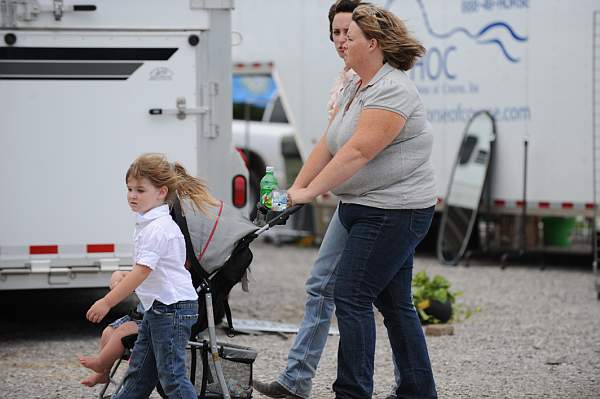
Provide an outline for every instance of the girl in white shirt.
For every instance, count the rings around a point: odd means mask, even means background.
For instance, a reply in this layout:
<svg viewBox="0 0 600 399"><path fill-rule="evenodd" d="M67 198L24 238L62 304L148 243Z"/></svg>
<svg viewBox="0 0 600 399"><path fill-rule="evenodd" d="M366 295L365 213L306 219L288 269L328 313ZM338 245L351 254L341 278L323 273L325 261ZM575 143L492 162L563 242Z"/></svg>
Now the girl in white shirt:
<svg viewBox="0 0 600 399"><path fill-rule="evenodd" d="M197 294L192 283L191 275L185 267L186 251L184 238L178 226L171 218L168 205L177 197L191 199L199 210L204 211L207 204L218 204L201 181L189 175L179 163L169 163L164 154L143 154L133 162L126 174L129 207L138 214L134 238L134 265L132 271L104 297L94 303L85 316L94 323L100 322L111 308L123 300L134 290L146 311L143 318L123 386L114 397L118 399L148 397L159 381L168 397L197 398L196 391L187 376L185 363L186 355L185 350L192 326L196 322L198 313Z"/></svg>

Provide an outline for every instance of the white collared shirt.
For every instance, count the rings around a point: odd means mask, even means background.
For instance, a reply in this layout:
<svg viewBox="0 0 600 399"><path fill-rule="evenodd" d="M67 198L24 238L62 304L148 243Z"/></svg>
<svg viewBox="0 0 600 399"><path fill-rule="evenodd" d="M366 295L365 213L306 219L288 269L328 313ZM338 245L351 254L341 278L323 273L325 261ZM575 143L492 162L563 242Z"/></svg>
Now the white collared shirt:
<svg viewBox="0 0 600 399"><path fill-rule="evenodd" d="M338 104L340 96L343 90L346 85L356 74L353 69L343 69L340 73L330 91L330 98L327 105L328 119L331 119L336 106Z"/></svg>
<svg viewBox="0 0 600 399"><path fill-rule="evenodd" d="M191 275L185 267L186 253L185 241L182 232L169 214L169 209L167 205L162 205L148 211L144 214L138 214L134 236L134 262L152 269L152 271L144 281L136 288L135 292L146 310L150 309L155 299L167 305L186 300L196 300L198 297L192 283Z"/></svg>

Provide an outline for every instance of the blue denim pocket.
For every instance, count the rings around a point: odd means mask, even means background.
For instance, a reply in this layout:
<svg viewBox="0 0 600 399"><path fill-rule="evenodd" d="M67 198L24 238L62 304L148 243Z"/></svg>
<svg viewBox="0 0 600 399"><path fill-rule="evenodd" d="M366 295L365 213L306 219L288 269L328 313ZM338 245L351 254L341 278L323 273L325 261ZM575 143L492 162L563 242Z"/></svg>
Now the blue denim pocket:
<svg viewBox="0 0 600 399"><path fill-rule="evenodd" d="M186 308L186 309L177 309L175 320L177 333L181 344L185 345L185 344L190 337L191 331L192 326L196 323L198 317L198 313L197 308L195 309Z"/></svg>
<svg viewBox="0 0 600 399"><path fill-rule="evenodd" d="M411 210L409 229L418 241L421 241L428 231L431 223L434 211L434 207L428 207L430 208L418 209Z"/></svg>
<svg viewBox="0 0 600 399"><path fill-rule="evenodd" d="M168 307L162 306L153 305L151 309L152 313L159 316L167 316L171 317L175 315L175 312L171 309L166 308Z"/></svg>

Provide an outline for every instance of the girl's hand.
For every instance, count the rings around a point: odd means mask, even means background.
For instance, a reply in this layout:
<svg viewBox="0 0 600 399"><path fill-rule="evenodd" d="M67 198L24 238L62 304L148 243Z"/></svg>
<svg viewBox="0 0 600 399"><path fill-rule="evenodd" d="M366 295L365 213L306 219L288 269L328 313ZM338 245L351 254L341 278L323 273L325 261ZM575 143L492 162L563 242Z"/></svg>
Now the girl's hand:
<svg viewBox="0 0 600 399"><path fill-rule="evenodd" d="M105 299L106 298L101 298L92 305L86 314L86 318L90 321L94 323L98 323L104 318L111 308Z"/></svg>
<svg viewBox="0 0 600 399"><path fill-rule="evenodd" d="M304 188L298 189L291 188L287 191L288 199L288 206L293 206L299 204L305 204L311 202L315 198L316 194L312 193L308 188Z"/></svg>

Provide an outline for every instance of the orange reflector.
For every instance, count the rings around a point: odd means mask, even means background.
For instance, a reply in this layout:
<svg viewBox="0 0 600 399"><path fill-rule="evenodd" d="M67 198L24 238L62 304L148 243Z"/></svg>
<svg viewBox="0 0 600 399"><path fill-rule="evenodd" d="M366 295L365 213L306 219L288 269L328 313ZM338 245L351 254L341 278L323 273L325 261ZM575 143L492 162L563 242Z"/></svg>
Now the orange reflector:
<svg viewBox="0 0 600 399"><path fill-rule="evenodd" d="M54 254L58 254L58 245L34 245L29 247L29 251L30 255L41 255Z"/></svg>
<svg viewBox="0 0 600 399"><path fill-rule="evenodd" d="M247 181L245 176L240 175L236 175L232 181L232 200L234 207L241 208L245 206L247 202Z"/></svg>
<svg viewBox="0 0 600 399"><path fill-rule="evenodd" d="M88 244L87 247L87 253L111 253L115 251L115 247L114 244Z"/></svg>

